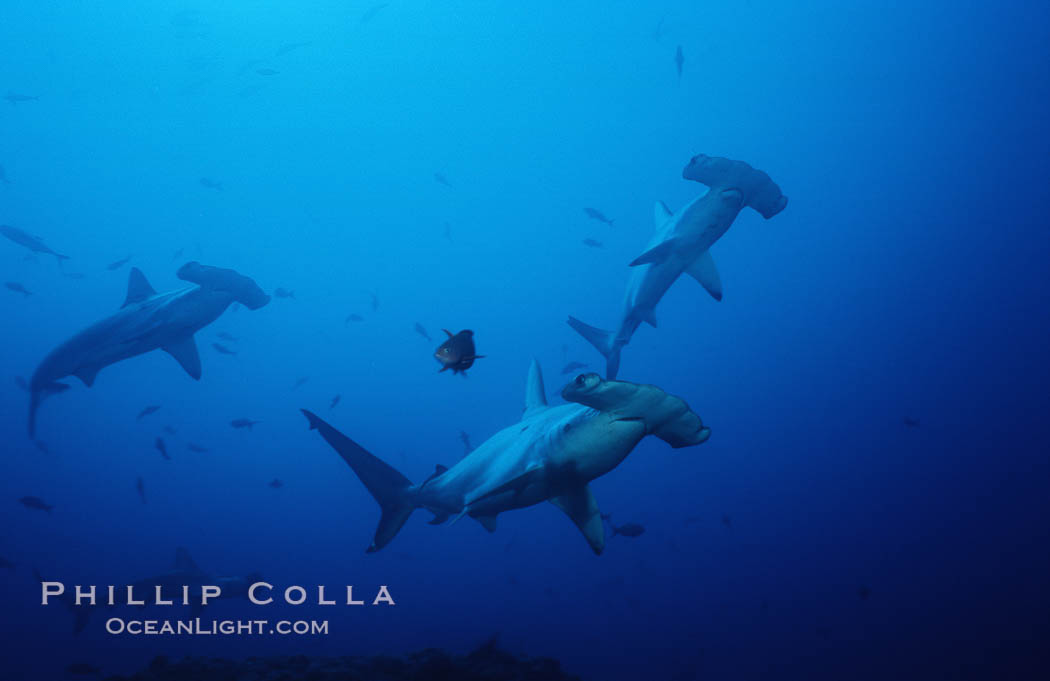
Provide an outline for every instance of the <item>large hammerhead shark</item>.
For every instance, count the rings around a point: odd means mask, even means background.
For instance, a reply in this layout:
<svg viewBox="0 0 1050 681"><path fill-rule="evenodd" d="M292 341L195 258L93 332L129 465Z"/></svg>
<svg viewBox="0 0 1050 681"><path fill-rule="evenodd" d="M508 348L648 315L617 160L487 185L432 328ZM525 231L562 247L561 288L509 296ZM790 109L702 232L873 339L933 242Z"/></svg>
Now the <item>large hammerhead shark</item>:
<svg viewBox="0 0 1050 681"><path fill-rule="evenodd" d="M439 465L433 476L415 486L407 478L311 412L303 410L311 425L346 461L381 507L382 513L369 553L387 546L416 508L425 508L436 515L430 524L439 524L454 516L469 515L494 532L498 513L550 501L568 515L584 535L595 554L602 551L605 540L601 514L587 483L615 469L646 435L654 435L676 448L700 444L708 439L710 431L684 401L654 386L604 380L596 374L580 374L561 391L568 404L548 407L539 364L533 361L528 375L525 411L521 421L499 431L449 470Z"/></svg>
<svg viewBox="0 0 1050 681"><path fill-rule="evenodd" d="M271 299L252 280L234 271L191 262L178 269L177 277L198 285L158 295L138 268L131 268L126 300L118 312L96 323L59 345L44 358L30 380L29 435L34 438L37 409L44 398L68 389L68 384L57 382L63 377L74 375L90 388L101 368L156 349L162 349L174 357L192 378L198 380L201 375L200 359L193 333L215 321L234 300L253 310L265 306Z"/></svg>
<svg viewBox="0 0 1050 681"><path fill-rule="evenodd" d="M606 378L614 379L618 372L621 351L643 321L656 328L655 306L683 272L692 275L717 301L722 299L721 281L709 249L729 228L743 207L750 206L768 220L784 209L788 200L767 174L745 163L701 154L693 158L683 171L683 178L708 185L708 191L673 213L661 201L656 203L654 211L656 231L645 252L629 264L634 268L629 278L620 322L615 333L593 327L571 316L567 322L607 358Z"/></svg>

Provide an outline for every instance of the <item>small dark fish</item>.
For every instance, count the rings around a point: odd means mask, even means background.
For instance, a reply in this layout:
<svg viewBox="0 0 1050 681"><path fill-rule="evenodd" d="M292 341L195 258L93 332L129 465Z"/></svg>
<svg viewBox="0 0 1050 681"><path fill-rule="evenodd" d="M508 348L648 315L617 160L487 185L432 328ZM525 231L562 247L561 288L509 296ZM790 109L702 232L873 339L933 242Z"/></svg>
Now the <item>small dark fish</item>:
<svg viewBox="0 0 1050 681"><path fill-rule="evenodd" d="M140 421L144 418L158 411L162 407L159 405L149 405L142 409L142 411L137 415L136 420Z"/></svg>
<svg viewBox="0 0 1050 681"><path fill-rule="evenodd" d="M18 500L22 505L29 509L45 511L50 513L55 506L48 504L38 497L32 496L25 496Z"/></svg>
<svg viewBox="0 0 1050 681"><path fill-rule="evenodd" d="M34 440L34 444L39 451L45 455L50 454L49 449L45 442L38 440Z"/></svg>
<svg viewBox="0 0 1050 681"><path fill-rule="evenodd" d="M470 454L474 449L470 441L469 436L466 432L461 430L459 435L464 447L464 455Z"/></svg>
<svg viewBox="0 0 1050 681"><path fill-rule="evenodd" d="M144 482L141 476L136 479L136 489L140 498L142 503L145 504L147 503L144 491Z"/></svg>
<svg viewBox="0 0 1050 681"><path fill-rule="evenodd" d="M5 287L13 292L20 293L26 297L33 296L32 292L26 289L21 283L13 282L6 282Z"/></svg>
<svg viewBox="0 0 1050 681"><path fill-rule="evenodd" d="M85 279L86 275L82 273L75 273L69 272L71 273L63 273L63 277L64 276L70 279L76 280L80 280Z"/></svg>
<svg viewBox="0 0 1050 681"><path fill-rule="evenodd" d="M611 226L613 227L614 221L608 218L600 211L591 207L585 207L583 210L588 217L601 223Z"/></svg>
<svg viewBox="0 0 1050 681"><path fill-rule="evenodd" d="M96 675L102 672L101 668L82 662L80 663L74 663L67 666L66 670L69 674L76 675Z"/></svg>
<svg viewBox="0 0 1050 681"><path fill-rule="evenodd" d="M581 241L585 245L594 248L603 248L603 243L594 239L590 238L586 238Z"/></svg>
<svg viewBox="0 0 1050 681"><path fill-rule="evenodd" d="M192 442L187 442L187 448L191 451L197 453L206 453L209 451L207 448Z"/></svg>
<svg viewBox="0 0 1050 681"><path fill-rule="evenodd" d="M283 482L279 479L275 478L269 484L270 487L274 489L279 489L284 486Z"/></svg>
<svg viewBox="0 0 1050 681"><path fill-rule="evenodd" d="M7 184L11 184L11 181L7 178L6 173L4 167L0 164L0 183Z"/></svg>
<svg viewBox="0 0 1050 681"><path fill-rule="evenodd" d="M379 306L379 299L377 293L369 292L368 294L371 298L372 311L377 313Z"/></svg>
<svg viewBox="0 0 1050 681"><path fill-rule="evenodd" d="M212 346L215 350L221 354L228 355L236 355L237 353L231 350L225 346L221 344L217 343L213 343Z"/></svg>
<svg viewBox="0 0 1050 681"><path fill-rule="evenodd" d="M684 524L689 525L699 522L702 518L698 515L692 515L684 518Z"/></svg>
<svg viewBox="0 0 1050 681"><path fill-rule="evenodd" d="M256 69L256 73L263 76L273 76L279 74L279 71L271 68L263 68L259 69Z"/></svg>
<svg viewBox="0 0 1050 681"><path fill-rule="evenodd" d="M388 3L381 3L374 5L364 12L361 17L359 23L364 24L369 22L383 9L388 6Z"/></svg>
<svg viewBox="0 0 1050 681"><path fill-rule="evenodd" d="M345 318L344 323L348 323L352 321L355 322L362 322L363 318L360 314L353 313Z"/></svg>
<svg viewBox="0 0 1050 681"><path fill-rule="evenodd" d="M727 528L731 529L732 525L732 521L731 517L727 514L721 514L721 523Z"/></svg>
<svg viewBox="0 0 1050 681"><path fill-rule="evenodd" d="M206 188L221 191L223 190L223 184L219 182L206 177L199 178L200 185Z"/></svg>
<svg viewBox="0 0 1050 681"><path fill-rule="evenodd" d="M230 342L237 342L238 340L237 338L226 332L218 332L217 337L223 340Z"/></svg>
<svg viewBox="0 0 1050 681"><path fill-rule="evenodd" d="M684 59L683 51L681 45L678 45L676 49L674 60L676 68L677 74L680 81L683 69Z"/></svg>
<svg viewBox="0 0 1050 681"><path fill-rule="evenodd" d="M475 344L472 331L468 329L454 335L446 329L444 331L448 336L447 340L438 347L434 354L435 359L442 365L440 372L450 369L456 374L464 372L472 366L475 360L484 357L476 354Z"/></svg>
<svg viewBox="0 0 1050 681"><path fill-rule="evenodd" d="M0 225L0 234L15 243L26 248L33 253L38 253L55 256L59 260L69 260L68 256L57 253L45 245L40 238L33 236L18 228L8 225Z"/></svg>
<svg viewBox="0 0 1050 681"><path fill-rule="evenodd" d="M9 92L4 97L13 107L19 103L39 100L39 96L32 96Z"/></svg>
<svg viewBox="0 0 1050 681"><path fill-rule="evenodd" d="M21 376L15 376L14 381L16 385L21 389L25 391L29 391L29 386L25 378Z"/></svg>
<svg viewBox="0 0 1050 681"><path fill-rule="evenodd" d="M184 248L179 248L178 250L173 253L172 259L173 261L177 260L182 257L183 257L184 252Z"/></svg>
<svg viewBox="0 0 1050 681"><path fill-rule="evenodd" d="M0 569L15 570L15 564L4 557L0 556Z"/></svg>
<svg viewBox="0 0 1050 681"><path fill-rule="evenodd" d="M308 41L304 42L289 43L282 46L275 51L275 56L282 56L303 47L309 46L312 43Z"/></svg>
<svg viewBox="0 0 1050 681"><path fill-rule="evenodd" d="M175 436L177 432L175 428L169 425L165 425L162 430L167 434L171 436Z"/></svg>
<svg viewBox="0 0 1050 681"><path fill-rule="evenodd" d="M910 428L915 428L920 426L920 420L908 417L905 417L903 420L904 425Z"/></svg>
<svg viewBox="0 0 1050 681"><path fill-rule="evenodd" d="M860 585L857 589L857 593L858 597L862 600L868 600L871 594L871 590L868 586L864 585Z"/></svg>
<svg viewBox="0 0 1050 681"><path fill-rule="evenodd" d="M125 265L130 261L133 256L130 255L124 258L113 262L107 265L106 269L110 271L115 271L119 269Z"/></svg>
<svg viewBox="0 0 1050 681"><path fill-rule="evenodd" d="M338 394L332 398L329 409L333 409L333 408L338 405L341 400L341 396L342 395Z"/></svg>
<svg viewBox="0 0 1050 681"><path fill-rule="evenodd" d="M444 224L444 236L449 242L453 241L451 233L451 227L450 223L446 221Z"/></svg>
<svg viewBox="0 0 1050 681"><path fill-rule="evenodd" d="M309 381L309 377L299 377L290 389L295 390L302 386Z"/></svg>
<svg viewBox="0 0 1050 681"><path fill-rule="evenodd" d="M252 429L254 425L260 423L259 421L255 421L243 418L239 418L231 421L230 424L233 428L238 429L242 429L246 428L250 430Z"/></svg>
<svg viewBox="0 0 1050 681"><path fill-rule="evenodd" d="M428 341L432 341L432 339L427 332L423 326L417 321L414 326L414 330Z"/></svg>
<svg viewBox="0 0 1050 681"><path fill-rule="evenodd" d="M661 18L657 25L652 34L652 40L655 42L659 42L663 36L664 24L666 16L661 16Z"/></svg>
<svg viewBox="0 0 1050 681"><path fill-rule="evenodd" d="M645 528L642 525L634 523L628 523L618 526L613 525L610 521L610 525L612 532L612 536L620 535L631 538L635 538L641 535L645 532Z"/></svg>
<svg viewBox="0 0 1050 681"><path fill-rule="evenodd" d="M579 369L585 368L588 364L577 361L571 361L562 368L561 373L563 375L569 374Z"/></svg>
<svg viewBox="0 0 1050 681"><path fill-rule="evenodd" d="M444 175L440 173L434 173L434 178L436 182L449 188L453 188L452 186Z"/></svg>
<svg viewBox="0 0 1050 681"><path fill-rule="evenodd" d="M168 460L172 460L171 459L167 452L166 445L164 441L161 437L157 437L155 441L155 447L159 452L164 460Z"/></svg>
<svg viewBox="0 0 1050 681"><path fill-rule="evenodd" d="M274 291L274 295L279 298L286 298L295 299L294 291L287 290L283 288L279 288Z"/></svg>

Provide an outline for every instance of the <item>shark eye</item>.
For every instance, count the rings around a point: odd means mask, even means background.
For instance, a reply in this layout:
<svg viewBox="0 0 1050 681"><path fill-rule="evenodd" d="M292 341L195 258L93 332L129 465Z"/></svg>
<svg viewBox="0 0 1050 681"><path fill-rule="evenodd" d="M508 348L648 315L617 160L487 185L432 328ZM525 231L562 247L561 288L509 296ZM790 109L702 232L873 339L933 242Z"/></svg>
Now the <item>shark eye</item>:
<svg viewBox="0 0 1050 681"><path fill-rule="evenodd" d="M581 374L576 377L575 382L576 385L581 387L586 384L586 374Z"/></svg>

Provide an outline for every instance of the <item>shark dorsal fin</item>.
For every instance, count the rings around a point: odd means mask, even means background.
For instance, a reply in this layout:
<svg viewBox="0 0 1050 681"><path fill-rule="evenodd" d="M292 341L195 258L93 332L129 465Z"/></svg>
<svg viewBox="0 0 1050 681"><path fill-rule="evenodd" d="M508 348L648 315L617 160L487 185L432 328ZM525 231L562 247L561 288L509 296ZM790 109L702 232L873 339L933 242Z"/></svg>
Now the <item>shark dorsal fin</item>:
<svg viewBox="0 0 1050 681"><path fill-rule="evenodd" d="M187 550L182 547L177 547L175 557L175 571L183 573L200 573L200 570L191 557Z"/></svg>
<svg viewBox="0 0 1050 681"><path fill-rule="evenodd" d="M547 407L547 403L541 369L536 359L532 359L527 378L524 413L523 417L527 417L532 414Z"/></svg>
<svg viewBox="0 0 1050 681"><path fill-rule="evenodd" d="M128 285L127 295L122 308L132 304L141 302L156 294L156 292L151 286L141 271L137 268L133 267L130 271Z"/></svg>
<svg viewBox="0 0 1050 681"><path fill-rule="evenodd" d="M657 200L654 205L654 223L657 228L661 227L673 214L672 212L663 201Z"/></svg>

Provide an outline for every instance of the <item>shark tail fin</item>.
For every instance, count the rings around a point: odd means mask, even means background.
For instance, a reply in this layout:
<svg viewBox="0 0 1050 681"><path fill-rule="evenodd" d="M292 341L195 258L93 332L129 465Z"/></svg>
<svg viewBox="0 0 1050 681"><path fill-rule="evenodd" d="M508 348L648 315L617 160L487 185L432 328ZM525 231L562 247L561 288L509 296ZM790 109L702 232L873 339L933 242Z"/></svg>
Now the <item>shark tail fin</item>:
<svg viewBox="0 0 1050 681"><path fill-rule="evenodd" d="M30 438L35 438L36 418L36 414L41 402L46 398L52 395L60 393L70 388L68 384L57 382L52 382L39 389L31 391L28 419L28 434Z"/></svg>
<svg viewBox="0 0 1050 681"><path fill-rule="evenodd" d="M369 452L310 411L303 409L303 413L309 421L310 429L319 431L321 435L340 455L352 469L381 508L381 517L372 543L365 552L371 553L382 549L393 539L418 505L416 498L417 488L402 474Z"/></svg>
<svg viewBox="0 0 1050 681"><path fill-rule="evenodd" d="M612 333L589 325L571 316L568 319L568 324L589 342L606 358L607 368L607 379L611 380L615 378L619 368L621 347L616 344Z"/></svg>
<svg viewBox="0 0 1050 681"><path fill-rule="evenodd" d="M743 194L744 203L768 219L780 212L786 207L788 199L766 173L751 166L745 162L699 154L691 159L682 174L683 178L699 182L709 187L732 188L739 190Z"/></svg>

